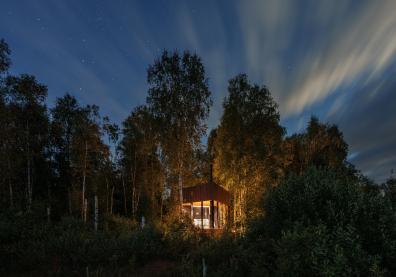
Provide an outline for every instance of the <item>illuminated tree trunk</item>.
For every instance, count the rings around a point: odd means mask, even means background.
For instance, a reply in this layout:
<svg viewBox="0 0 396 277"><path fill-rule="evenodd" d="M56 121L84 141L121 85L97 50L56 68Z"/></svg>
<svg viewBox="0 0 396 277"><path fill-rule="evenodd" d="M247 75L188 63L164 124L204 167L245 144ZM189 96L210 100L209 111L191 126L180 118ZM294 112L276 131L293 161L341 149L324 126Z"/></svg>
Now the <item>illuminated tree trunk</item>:
<svg viewBox="0 0 396 277"><path fill-rule="evenodd" d="M178 178L179 192L180 210L180 216L182 215L183 207L183 175L182 177L183 171L183 165L184 167L183 160L183 150L181 150L181 152L179 155L179 167Z"/></svg>
<svg viewBox="0 0 396 277"><path fill-rule="evenodd" d="M182 175L180 172L178 177L179 189L179 193L180 209L180 214L182 214L183 196L183 184Z"/></svg>

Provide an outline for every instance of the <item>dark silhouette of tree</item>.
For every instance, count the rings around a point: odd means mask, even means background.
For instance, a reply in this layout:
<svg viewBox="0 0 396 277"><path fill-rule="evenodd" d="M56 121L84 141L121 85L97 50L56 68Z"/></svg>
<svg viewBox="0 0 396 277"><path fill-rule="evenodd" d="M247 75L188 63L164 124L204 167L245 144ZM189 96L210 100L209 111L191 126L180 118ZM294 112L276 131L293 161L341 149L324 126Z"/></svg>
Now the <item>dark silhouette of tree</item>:
<svg viewBox="0 0 396 277"><path fill-rule="evenodd" d="M0 75L5 72L7 71L11 64L11 61L9 57L11 53L11 51L8 45L3 38L0 41Z"/></svg>
<svg viewBox="0 0 396 277"><path fill-rule="evenodd" d="M10 171L9 175L10 199L12 190L15 197L17 192L19 192L20 207L24 206L28 211L31 208L34 195L40 196L47 191L47 182L46 149L48 145L48 117L45 102L47 94L47 88L43 85L38 83L33 75L22 75L17 77L10 76L5 79L4 84L3 93L5 101L5 106L8 115L6 119L6 137L4 149L7 149L8 165ZM25 195L23 203L21 202L23 193ZM13 189L14 186L20 186L17 190Z"/></svg>
<svg viewBox="0 0 396 277"><path fill-rule="evenodd" d="M346 161L348 150L348 146L344 139L342 134L336 125L332 125L320 123L316 117L312 117L308 124L306 131L301 134L295 134L285 140L283 145L285 154L285 166L286 172L290 172L303 173L308 167L313 166L332 169L341 169L347 166Z"/></svg>
<svg viewBox="0 0 396 277"><path fill-rule="evenodd" d="M164 174L158 152L158 137L155 127L155 120L149 111L146 106L138 106L123 123L122 133L123 137L119 145L120 157L120 164L124 182L124 204L128 203L127 198L131 199L130 204L130 209L132 217L138 219L143 215L147 218L158 219L160 216L162 208L162 195L164 180Z"/></svg>

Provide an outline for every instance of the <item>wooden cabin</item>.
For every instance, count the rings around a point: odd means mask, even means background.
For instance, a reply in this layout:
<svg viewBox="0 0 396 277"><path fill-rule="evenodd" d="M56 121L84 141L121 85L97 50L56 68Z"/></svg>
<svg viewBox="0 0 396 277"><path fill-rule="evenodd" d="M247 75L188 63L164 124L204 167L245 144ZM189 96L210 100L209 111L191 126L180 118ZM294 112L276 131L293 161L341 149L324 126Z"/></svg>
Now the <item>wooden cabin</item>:
<svg viewBox="0 0 396 277"><path fill-rule="evenodd" d="M223 228L227 221L230 202L230 196L229 192L211 180L209 182L200 184L192 187L183 188L183 212L192 218L193 224L203 229L219 229Z"/></svg>

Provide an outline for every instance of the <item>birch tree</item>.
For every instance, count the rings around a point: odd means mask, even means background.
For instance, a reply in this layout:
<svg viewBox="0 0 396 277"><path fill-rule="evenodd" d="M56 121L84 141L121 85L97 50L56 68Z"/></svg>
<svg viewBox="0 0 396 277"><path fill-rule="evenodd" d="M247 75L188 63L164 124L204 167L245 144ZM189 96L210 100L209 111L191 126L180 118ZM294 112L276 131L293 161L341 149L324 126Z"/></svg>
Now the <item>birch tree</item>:
<svg viewBox="0 0 396 277"><path fill-rule="evenodd" d="M77 127L75 136L73 137L72 146L73 171L75 179L80 181L81 185L81 195L80 200L81 214L81 218L84 219L86 215L86 211L84 207L88 189L89 189L91 194L97 193L99 184L98 183L98 177L103 170L103 164L109 153L108 147L103 143L102 138L103 130L102 132L100 121L99 108L94 105L89 105L84 107L77 120ZM92 185L88 188L88 181Z"/></svg>
<svg viewBox="0 0 396 277"><path fill-rule="evenodd" d="M233 196L233 211L235 223L243 229L246 220L261 213L259 203L263 194L268 186L276 185L281 175L281 145L284 129L279 122L280 118L277 105L266 87L250 83L245 75L241 74L230 80L228 88L229 93L223 104L224 110L219 127L211 135L209 140L210 150L214 158L215 177L230 190Z"/></svg>
<svg viewBox="0 0 396 277"><path fill-rule="evenodd" d="M7 130L10 132L6 134L7 138L4 142L8 150L7 161L7 166L15 174L13 178L9 175L10 189L10 198L14 193L11 178L24 184L24 188L17 191L24 191L25 197L24 205L28 211L31 209L35 192L40 198L43 191L47 191L46 180L47 175L42 171L46 162L45 149L48 143L48 117L45 102L47 94L47 88L43 85L37 82L34 76L28 75L22 75L18 76L9 76L4 80L3 100L7 110Z"/></svg>
<svg viewBox="0 0 396 277"><path fill-rule="evenodd" d="M182 191L184 184L183 180L187 161L194 151L195 148L200 144L200 140L206 129L205 121L209 114L209 109L212 103L204 68L200 58L195 54L184 52L182 55L176 52L172 53L164 51L159 59L149 66L147 76L149 87L147 102L151 112L159 123L159 136L160 145L164 158L164 163L170 175L177 176L178 189L172 192L178 191L178 201L181 206L183 199Z"/></svg>
<svg viewBox="0 0 396 277"><path fill-rule="evenodd" d="M75 98L71 94L67 94L62 97L56 99L55 107L51 111L52 120L51 125L51 143L54 148L54 157L55 169L57 173L56 186L54 193L57 199L58 210L59 208L62 214L66 209L71 216L72 212L72 197L73 185L75 182L73 179L72 156L72 144L74 136L77 134L78 122L82 109Z"/></svg>
<svg viewBox="0 0 396 277"><path fill-rule="evenodd" d="M123 137L119 145L120 155L120 160L123 177L128 181L131 195L130 199L131 211L131 216L136 219L139 219L142 212L147 218L153 218L157 217L157 212L161 209L160 204L161 195L163 188L163 172L158 153L158 135L154 126L155 122L153 116L145 106L138 106L123 123L122 133Z"/></svg>

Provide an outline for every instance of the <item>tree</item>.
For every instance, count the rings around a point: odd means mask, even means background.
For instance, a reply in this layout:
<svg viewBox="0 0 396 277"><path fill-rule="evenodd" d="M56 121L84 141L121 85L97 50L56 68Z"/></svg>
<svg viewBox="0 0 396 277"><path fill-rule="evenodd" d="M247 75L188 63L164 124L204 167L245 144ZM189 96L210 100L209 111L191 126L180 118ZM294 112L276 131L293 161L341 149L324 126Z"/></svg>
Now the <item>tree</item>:
<svg viewBox="0 0 396 277"><path fill-rule="evenodd" d="M4 39L0 39L0 75L5 72L7 71L11 64L11 61L9 57L11 53L11 51L8 45L5 41Z"/></svg>
<svg viewBox="0 0 396 277"><path fill-rule="evenodd" d="M91 192L91 195L96 195L100 186L99 177L109 156L109 150L102 140L102 131L100 122L99 107L94 105L88 105L81 110L81 113L78 114L76 131L72 141L72 165L75 179L81 181L81 195L80 199L81 209L81 216L84 221L86 220L87 206L87 192Z"/></svg>
<svg viewBox="0 0 396 277"><path fill-rule="evenodd" d="M75 98L71 94L66 94L65 96L56 99L55 107L51 111L52 118L51 125L51 141L54 151L54 164L57 175L56 185L54 189L54 192L57 199L56 203L61 206L61 213L62 215L66 207L70 216L72 213L72 196L73 186L72 149L72 144L74 136L77 134L78 122L80 116L81 118L82 109Z"/></svg>
<svg viewBox="0 0 396 277"><path fill-rule="evenodd" d="M168 172L172 175L178 177L179 204L181 205L183 201L182 189L184 184L183 180L188 159L200 143L201 136L205 133L206 127L203 121L208 117L210 104L212 103L204 68L200 58L196 55L185 51L182 56L178 52L170 53L164 51L161 57L149 66L147 79L149 86L147 101L150 111L158 122L158 128L161 153Z"/></svg>
<svg viewBox="0 0 396 277"><path fill-rule="evenodd" d="M12 171L10 167L12 158L11 155L12 144L11 135L10 112L6 103L6 90L4 86L3 77L3 73L7 72L8 69L11 63L9 56L11 52L7 43L2 39L0 41L0 129L2 130L0 133L0 156L4 158L0 160L0 174L5 177L0 183L0 190L4 196L0 198L0 207L5 206L12 208L14 205L14 195L13 188Z"/></svg>
<svg viewBox="0 0 396 277"><path fill-rule="evenodd" d="M107 117L103 117L103 126L102 128L105 134L107 135L110 152L109 151L110 156L106 163L105 168L104 176L106 183L106 212L112 215L113 211L114 197L114 193L117 181L117 173L116 162L118 158L118 151L117 147L119 139L120 131L119 126L114 123L110 123L110 119ZM110 184L111 186L111 193L109 189Z"/></svg>
<svg viewBox="0 0 396 277"><path fill-rule="evenodd" d="M383 186L385 193L392 203L392 204L395 210L396 208L396 179L391 176L386 182Z"/></svg>
<svg viewBox="0 0 396 277"><path fill-rule="evenodd" d="M217 130L211 134L209 145L214 156L215 177L233 193L233 201L234 223L243 227L247 219L255 216L261 212L259 205L262 195L268 186L276 185L281 176L281 144L285 129L279 125L280 118L277 105L266 87L250 84L246 75L241 74L230 80L228 88L229 93L223 104L224 112Z"/></svg>
<svg viewBox="0 0 396 277"><path fill-rule="evenodd" d="M348 152L348 146L343 138L343 134L341 133L336 125L332 125L320 123L316 117L312 117L308 124L306 131L301 134L295 134L288 138L284 141L285 165L286 172L295 172L301 174L309 167L313 165L318 167L329 168L337 170L344 168L347 166L346 160Z"/></svg>
<svg viewBox="0 0 396 277"><path fill-rule="evenodd" d="M30 210L33 200L33 193L36 192L37 196L47 195L48 169L47 165L46 148L48 145L48 117L45 102L47 94L47 88L43 85L37 82L34 76L28 75L22 75L17 77L9 76L4 80L3 97L7 115L5 124L6 136L4 143L3 149L6 149L7 164L10 172L8 176L10 191L10 199L14 194L13 183L25 184L24 188L20 187L18 193L25 192L25 206L27 210Z"/></svg>
<svg viewBox="0 0 396 277"><path fill-rule="evenodd" d="M146 106L141 106L136 108L124 122L122 131L123 137L119 145L120 155L120 160L123 178L128 181L131 195L131 214L133 218L138 219L138 216L144 215L152 219L157 217L162 209L162 205L163 177L163 170L159 159L158 148L158 138L155 127L155 120ZM126 207L127 198L125 184L124 185L124 204Z"/></svg>

